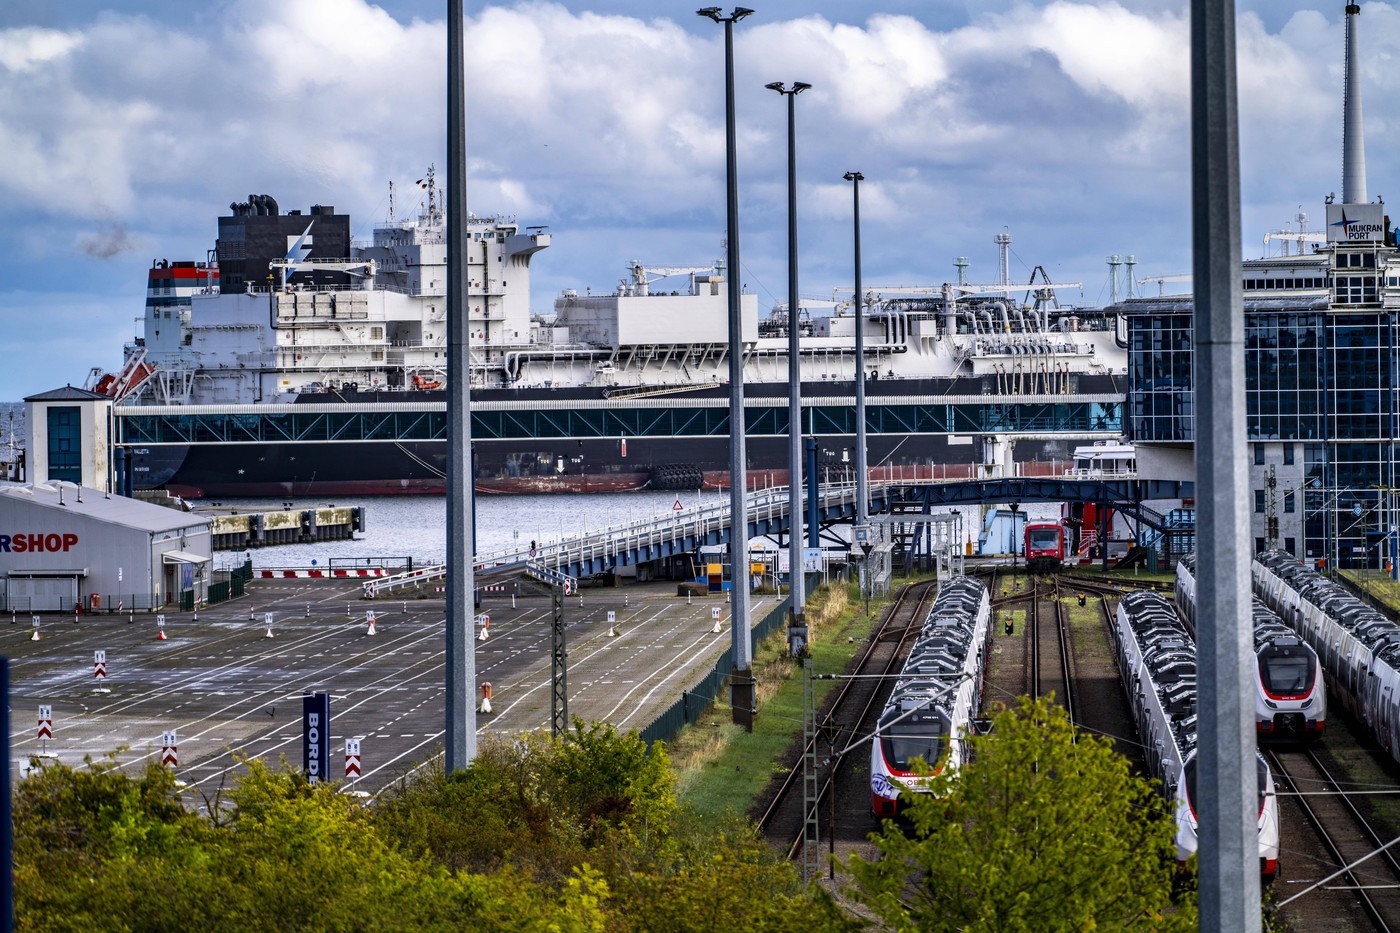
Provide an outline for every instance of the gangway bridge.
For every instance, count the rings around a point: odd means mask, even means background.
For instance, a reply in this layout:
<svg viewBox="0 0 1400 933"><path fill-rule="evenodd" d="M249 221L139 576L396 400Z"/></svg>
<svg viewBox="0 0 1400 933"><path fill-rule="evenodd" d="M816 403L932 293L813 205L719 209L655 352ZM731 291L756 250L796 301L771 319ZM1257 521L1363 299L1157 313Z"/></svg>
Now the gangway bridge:
<svg viewBox="0 0 1400 933"><path fill-rule="evenodd" d="M474 563L482 578L524 575L573 593L581 580L622 566L650 564L697 553L701 547L728 544L730 533L729 501L596 529L572 538L478 554ZM898 515L931 514L933 510L977 503L1091 502L1109 506L1149 530L1144 539L1170 554L1183 550L1181 522L1143 505L1144 500L1174 499L1194 496L1193 485L1187 482L1075 474L1057 477L1015 477L974 480L931 480L872 483L869 514L897 520ZM747 539L770 537L782 541L788 532L788 488L774 487L749 493L747 501ZM823 539L847 546L845 539L836 538L830 527L855 520L856 488L854 482L821 485L816 512ZM364 596L371 598L442 579L446 571L442 564L364 582ZM920 537L913 535L909 550L912 557L919 557Z"/></svg>

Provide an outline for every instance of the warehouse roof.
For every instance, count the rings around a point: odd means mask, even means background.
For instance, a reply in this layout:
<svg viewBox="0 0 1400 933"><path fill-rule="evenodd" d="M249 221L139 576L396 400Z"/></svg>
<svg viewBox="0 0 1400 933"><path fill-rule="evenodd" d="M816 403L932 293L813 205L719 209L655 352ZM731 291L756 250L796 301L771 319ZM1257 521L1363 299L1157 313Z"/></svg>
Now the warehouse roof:
<svg viewBox="0 0 1400 933"><path fill-rule="evenodd" d="M7 498L22 501L44 509L61 510L97 521L152 532L204 527L210 524L210 518L116 495L108 496L99 491L80 487L76 484L64 481L52 481L42 484L0 486L0 502Z"/></svg>

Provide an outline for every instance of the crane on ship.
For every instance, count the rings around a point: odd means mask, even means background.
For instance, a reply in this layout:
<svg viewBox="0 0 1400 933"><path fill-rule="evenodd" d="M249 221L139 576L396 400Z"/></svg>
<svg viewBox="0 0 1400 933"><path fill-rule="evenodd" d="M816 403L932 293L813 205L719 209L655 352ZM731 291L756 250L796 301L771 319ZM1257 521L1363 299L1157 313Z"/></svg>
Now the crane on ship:
<svg viewBox="0 0 1400 933"><path fill-rule="evenodd" d="M633 260L628 263L631 281L624 280L621 284L620 293L633 295L645 296L650 294L649 286L662 278L678 275L687 275L691 278L689 294L694 295L696 291L695 284L695 276L699 274L722 274L722 264L716 263L704 267L656 266L646 266L639 261Z"/></svg>
<svg viewBox="0 0 1400 933"><path fill-rule="evenodd" d="M1190 281L1194 278L1193 273L1176 274L1144 277L1137 280L1137 285L1142 285L1155 282L1159 287L1159 298L1164 294L1164 283L1170 283Z"/></svg>

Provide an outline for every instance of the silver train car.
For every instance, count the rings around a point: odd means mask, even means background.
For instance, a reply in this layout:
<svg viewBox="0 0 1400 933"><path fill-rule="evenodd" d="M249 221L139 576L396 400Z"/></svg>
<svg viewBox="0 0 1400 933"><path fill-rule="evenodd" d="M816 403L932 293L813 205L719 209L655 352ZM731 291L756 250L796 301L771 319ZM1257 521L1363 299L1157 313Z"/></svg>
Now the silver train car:
<svg viewBox="0 0 1400 933"><path fill-rule="evenodd" d="M1364 723L1391 757L1400 760L1400 626L1350 593L1342 586L1318 574L1287 553L1275 550L1257 554L1251 567L1255 593L1316 651L1335 697Z"/></svg>
<svg viewBox="0 0 1400 933"><path fill-rule="evenodd" d="M881 715L871 745L871 809L876 818L894 817L899 813L901 793L922 791L923 780L914 772L915 760L920 759L934 772L961 767L966 757L965 735L979 706L991 627L990 598L985 584L970 577L955 577L942 584Z"/></svg>
<svg viewBox="0 0 1400 933"><path fill-rule="evenodd" d="M1114 626L1115 651L1148 766L1173 810L1178 861L1184 863L1198 848L1198 816L1195 804L1197 769L1196 647L1169 600L1156 592L1134 591L1120 599ZM1265 759L1256 751L1258 851L1261 875L1269 881L1277 875L1279 851L1279 819L1271 771Z"/></svg>
<svg viewBox="0 0 1400 933"><path fill-rule="evenodd" d="M1252 601L1253 645L1256 661L1253 679L1256 732L1259 741L1300 743L1320 738L1326 730L1326 680L1316 651L1257 596ZM1176 573L1175 592L1177 606L1190 624L1196 625L1196 555L1190 555L1179 562Z"/></svg>

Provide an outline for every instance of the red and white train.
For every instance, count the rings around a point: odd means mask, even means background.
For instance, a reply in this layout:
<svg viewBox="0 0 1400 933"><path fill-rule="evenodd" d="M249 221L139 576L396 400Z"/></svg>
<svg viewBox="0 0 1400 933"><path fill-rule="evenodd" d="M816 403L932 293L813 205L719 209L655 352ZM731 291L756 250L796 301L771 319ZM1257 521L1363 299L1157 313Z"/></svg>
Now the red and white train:
<svg viewBox="0 0 1400 933"><path fill-rule="evenodd" d="M943 583L881 715L871 745L871 807L876 818L895 817L901 809L901 794L924 791L924 780L917 771L919 760L925 765L924 775L960 767L967 755L965 736L980 705L991 627L990 596L984 583L970 577L955 577Z"/></svg>

